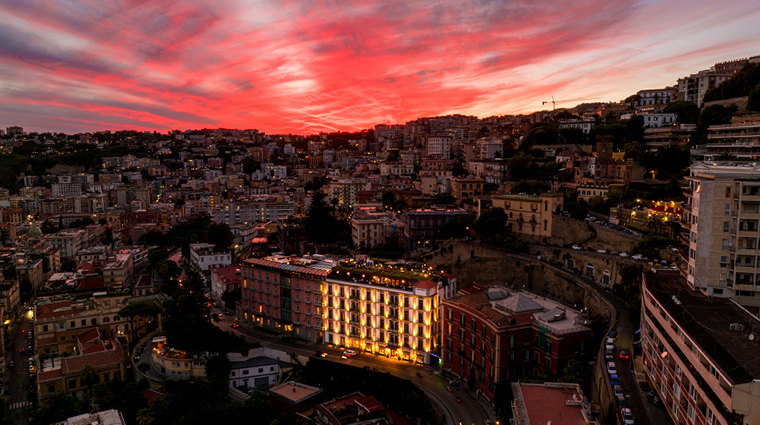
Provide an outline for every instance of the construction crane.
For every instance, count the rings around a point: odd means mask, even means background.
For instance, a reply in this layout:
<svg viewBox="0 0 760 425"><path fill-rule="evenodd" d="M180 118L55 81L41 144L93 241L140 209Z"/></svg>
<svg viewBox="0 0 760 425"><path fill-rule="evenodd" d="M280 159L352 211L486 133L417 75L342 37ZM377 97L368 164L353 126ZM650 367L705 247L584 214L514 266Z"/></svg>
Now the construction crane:
<svg viewBox="0 0 760 425"><path fill-rule="evenodd" d="M551 101L543 101L542 104L543 105L550 103L553 105L553 110L556 110L556 104L559 103L566 103L580 101L584 101L593 100L595 99L587 99L583 98L577 99L571 99L567 100L555 101L553 95Z"/></svg>

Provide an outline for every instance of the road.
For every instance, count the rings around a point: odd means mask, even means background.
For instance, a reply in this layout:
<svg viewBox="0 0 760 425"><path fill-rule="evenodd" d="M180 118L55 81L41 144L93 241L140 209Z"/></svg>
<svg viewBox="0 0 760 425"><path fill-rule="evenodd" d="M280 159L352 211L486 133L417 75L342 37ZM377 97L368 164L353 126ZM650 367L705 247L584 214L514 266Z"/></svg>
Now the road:
<svg viewBox="0 0 760 425"><path fill-rule="evenodd" d="M442 377L439 372L430 367L420 367L404 362L364 353L349 359L342 359L342 349L323 345L300 343L286 343L277 335L271 335L241 326L233 330L234 317L224 315L216 325L226 331L231 331L250 342L259 342L265 347L278 349L304 356L310 356L317 350L327 353L325 360L338 362L361 368L368 367L383 372L388 372L395 376L409 380L422 389L426 394L440 409L446 417L446 424L457 424L460 420L463 424L480 425L484 424L486 419L495 420L493 412L484 400L479 400L461 384L457 387L452 387L450 393L447 389L448 383L447 378ZM219 313L218 308L214 311Z"/></svg>
<svg viewBox="0 0 760 425"><path fill-rule="evenodd" d="M28 335L32 328L30 314L22 314L20 318L15 320L9 332L9 340L7 346L6 365L10 365L11 360L15 367L6 369L4 391L4 397L6 401L6 423L21 424L27 424L30 410L29 406L36 398L36 388L35 375L30 373L28 365L28 359L31 354L27 349L28 343ZM34 388L34 393L30 392L30 388ZM23 348L23 352L18 351Z"/></svg>

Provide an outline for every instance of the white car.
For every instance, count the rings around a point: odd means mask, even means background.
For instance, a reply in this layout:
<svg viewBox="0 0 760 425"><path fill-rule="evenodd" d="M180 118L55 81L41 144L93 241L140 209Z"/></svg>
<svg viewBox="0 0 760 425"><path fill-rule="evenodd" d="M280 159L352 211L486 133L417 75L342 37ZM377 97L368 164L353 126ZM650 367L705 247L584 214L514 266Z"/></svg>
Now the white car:
<svg viewBox="0 0 760 425"><path fill-rule="evenodd" d="M643 260L643 256L640 254L636 254L631 257L634 260L639 260L639 261Z"/></svg>
<svg viewBox="0 0 760 425"><path fill-rule="evenodd" d="M594 221L597 219L594 217L586 217L585 220L588 221Z"/></svg>
<svg viewBox="0 0 760 425"><path fill-rule="evenodd" d="M608 362L607 366L607 370L610 375L617 375L617 370L614 361L612 362Z"/></svg>
<svg viewBox="0 0 760 425"><path fill-rule="evenodd" d="M630 408L625 408L622 412L623 417L625 425L634 425L634 420L630 410Z"/></svg>
<svg viewBox="0 0 760 425"><path fill-rule="evenodd" d="M600 249L596 251L599 253L604 254L608 253L607 252L607 251L603 249Z"/></svg>
<svg viewBox="0 0 760 425"><path fill-rule="evenodd" d="M629 257L629 254L626 252L622 252L618 255L621 257L625 258Z"/></svg>
<svg viewBox="0 0 760 425"><path fill-rule="evenodd" d="M605 348L607 350L614 350L614 339L610 337L608 337L606 341Z"/></svg>
<svg viewBox="0 0 760 425"><path fill-rule="evenodd" d="M577 250L582 250L583 248L581 246L577 245L573 245L572 248L572 249Z"/></svg>

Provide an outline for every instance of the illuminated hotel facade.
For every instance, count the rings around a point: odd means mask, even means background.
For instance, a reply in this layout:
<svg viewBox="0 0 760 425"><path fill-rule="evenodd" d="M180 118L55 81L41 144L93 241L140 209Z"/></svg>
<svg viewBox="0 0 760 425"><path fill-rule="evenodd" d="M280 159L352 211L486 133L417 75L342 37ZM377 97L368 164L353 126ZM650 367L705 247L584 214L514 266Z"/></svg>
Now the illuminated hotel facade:
<svg viewBox="0 0 760 425"><path fill-rule="evenodd" d="M307 258L289 257L245 260L242 270L242 299L239 304L238 317L243 324L268 328L311 341L367 352L419 363L437 363L437 357L432 355L439 351L439 319L440 297L447 287L457 283L451 276L432 276L429 270L404 270L403 266L391 266L381 267L358 265L350 259L342 264L314 256Z"/></svg>

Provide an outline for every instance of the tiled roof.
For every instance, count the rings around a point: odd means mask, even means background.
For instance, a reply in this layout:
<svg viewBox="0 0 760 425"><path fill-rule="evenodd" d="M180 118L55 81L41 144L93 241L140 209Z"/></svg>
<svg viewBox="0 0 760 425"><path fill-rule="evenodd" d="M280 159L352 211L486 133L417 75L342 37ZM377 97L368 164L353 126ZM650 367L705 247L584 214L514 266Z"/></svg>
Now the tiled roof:
<svg viewBox="0 0 760 425"><path fill-rule="evenodd" d="M37 306L37 312L36 316L38 321L45 320L57 319L57 318L73 316L78 314L78 310L74 307L76 301L72 300L68 300L65 301Z"/></svg>
<svg viewBox="0 0 760 425"><path fill-rule="evenodd" d="M424 289L432 289L437 287L437 283L432 280L420 280L415 286L415 288Z"/></svg>
<svg viewBox="0 0 760 425"><path fill-rule="evenodd" d="M42 371L38 373L38 381L40 383L54 380L62 378L62 371L60 368L57 369Z"/></svg>
<svg viewBox="0 0 760 425"><path fill-rule="evenodd" d="M38 347L50 345L54 345L58 342L57 341L55 336L51 336L49 337L38 338L37 341L37 345Z"/></svg>
<svg viewBox="0 0 760 425"><path fill-rule="evenodd" d="M120 350L112 349L112 350L64 358L61 367L62 373L66 374L79 372L86 365L92 365L95 369L106 366L117 365L122 361L123 357Z"/></svg>

